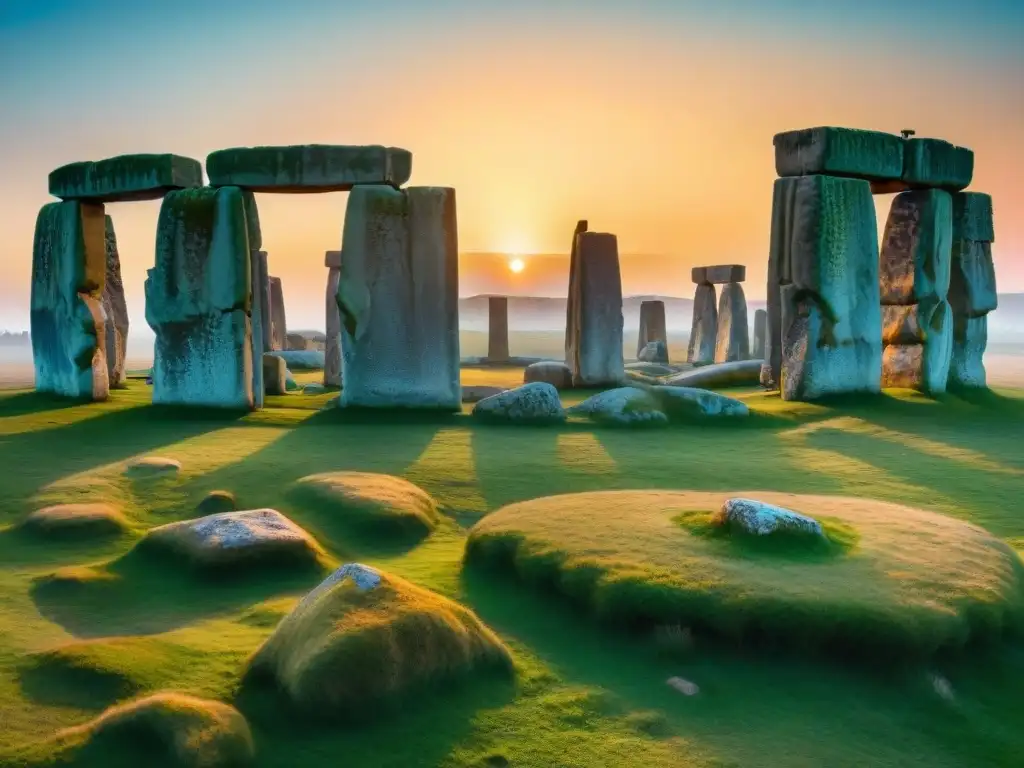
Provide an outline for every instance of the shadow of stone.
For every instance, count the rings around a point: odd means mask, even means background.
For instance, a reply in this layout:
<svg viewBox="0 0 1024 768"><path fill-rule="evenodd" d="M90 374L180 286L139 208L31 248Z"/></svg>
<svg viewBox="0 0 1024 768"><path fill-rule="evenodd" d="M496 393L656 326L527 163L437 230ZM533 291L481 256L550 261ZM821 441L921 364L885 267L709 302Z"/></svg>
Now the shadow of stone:
<svg viewBox="0 0 1024 768"><path fill-rule="evenodd" d="M132 681L111 672L75 666L55 660L46 660L29 658L20 664L17 671L19 685L25 696L38 704L59 707L72 707L78 709L98 711L138 692Z"/></svg>
<svg viewBox="0 0 1024 768"><path fill-rule="evenodd" d="M80 406L87 403L87 401L59 397L50 393L44 393L32 391L0 395L0 418L14 417L32 414L38 414Z"/></svg>
<svg viewBox="0 0 1024 768"><path fill-rule="evenodd" d="M114 556L118 551L123 550L128 534L123 532L105 534L79 538L68 535L50 537L27 531L15 525L0 531L0 563L11 566L37 565L42 566L79 562L85 559L95 560L99 558Z"/></svg>

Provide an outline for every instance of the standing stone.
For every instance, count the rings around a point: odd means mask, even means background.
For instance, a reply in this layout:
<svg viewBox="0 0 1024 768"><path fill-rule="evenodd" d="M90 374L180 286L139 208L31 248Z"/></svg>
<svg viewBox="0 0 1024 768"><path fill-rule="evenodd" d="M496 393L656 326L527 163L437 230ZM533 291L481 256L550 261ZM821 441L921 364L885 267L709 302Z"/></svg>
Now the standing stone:
<svg viewBox="0 0 1024 768"><path fill-rule="evenodd" d="M314 349L314 342L310 339L300 333L286 333L285 348L288 351L304 351Z"/></svg>
<svg viewBox="0 0 1024 768"><path fill-rule="evenodd" d="M31 330L36 390L68 397L98 401L107 399L109 392L109 375L105 352L106 340L101 298L104 288L106 268L104 205L72 201L48 204L42 207L37 218L34 240L30 307L31 311Z"/></svg>
<svg viewBox="0 0 1024 768"><path fill-rule="evenodd" d="M573 323L576 316L575 299L573 288L577 281L578 260L577 249L577 239L579 234L588 230L588 220L579 220L575 227L571 246L570 259L570 267L566 311L565 352L565 360L568 365L571 358L571 340Z"/></svg>
<svg viewBox="0 0 1024 768"><path fill-rule="evenodd" d="M694 297L693 316L687 354L687 362L698 363L714 363L715 352L717 341L718 325L716 289L713 284L703 283L697 285Z"/></svg>
<svg viewBox="0 0 1024 768"><path fill-rule="evenodd" d="M254 255L252 263L254 268L259 272L253 276L254 292L259 292L259 318L260 332L257 338L261 345L261 354L266 352L273 351L272 342L272 308L270 284L270 278L268 270L268 255L266 251L258 250ZM254 306L258 303L254 299Z"/></svg>
<svg viewBox="0 0 1024 768"><path fill-rule="evenodd" d="M129 323L120 266L119 254L111 216L105 216L105 237L106 271L104 287L102 295L102 304L105 316L105 350L107 362L109 385L111 389L125 388L126 374L125 368L126 356L126 346Z"/></svg>
<svg viewBox="0 0 1024 768"><path fill-rule="evenodd" d="M642 350L651 342L661 342L667 351L667 335L665 306L663 301L657 300L641 301L637 353L638 359ZM668 362L667 358L661 362Z"/></svg>
<svg viewBox="0 0 1024 768"><path fill-rule="evenodd" d="M573 315L570 327L570 355L568 363L573 375L573 385L580 387L600 387L620 384L624 378L622 296L620 271L616 236L611 234L586 231L577 235L575 282L569 286Z"/></svg>
<svg viewBox="0 0 1024 768"><path fill-rule="evenodd" d="M251 302L249 315L251 332L250 336L252 368L252 380L251 384L254 408L259 409L263 407L265 390L264 377L264 366L259 363L264 353L264 297L262 287L265 276L266 253L252 248L250 238L250 258Z"/></svg>
<svg viewBox="0 0 1024 768"><path fill-rule="evenodd" d="M488 301L489 309L488 362L495 362L507 361L509 357L508 310L508 297L491 296Z"/></svg>
<svg viewBox="0 0 1024 768"><path fill-rule="evenodd" d="M458 251L455 189L439 187L414 187L399 191L384 185L356 186L349 195L343 234L344 250L337 299L342 323L342 406L436 408L455 412L461 410L458 313Z"/></svg>
<svg viewBox="0 0 1024 768"><path fill-rule="evenodd" d="M767 319L767 310L759 309L754 312L754 323L752 353L752 359L765 360L765 350Z"/></svg>
<svg viewBox="0 0 1024 768"><path fill-rule="evenodd" d="M956 313L965 317L983 317L998 307L996 280L990 242L959 240L954 243L951 260L952 264L950 287L948 297Z"/></svg>
<svg viewBox="0 0 1024 768"><path fill-rule="evenodd" d="M238 187L210 188L206 187L170 192L164 199L158 222L155 268L149 270L145 286L147 321L156 334L153 376L153 403L250 409L254 406L252 365L250 251L243 195Z"/></svg>
<svg viewBox="0 0 1024 768"><path fill-rule="evenodd" d="M745 295L741 283L731 282L724 286L720 297L718 309L718 326L714 362L721 363L749 359L749 331Z"/></svg>
<svg viewBox="0 0 1024 768"><path fill-rule="evenodd" d="M881 386L908 388L931 394L945 392L953 348L953 315L948 302L930 300L918 304L902 306L883 306L883 345L884 343Z"/></svg>
<svg viewBox="0 0 1024 768"><path fill-rule="evenodd" d="M340 278L340 271L342 260L340 251L327 251L325 255L325 265L328 269L328 276L326 289L325 324L326 333L324 374L323 385L330 387L340 387L342 382L341 375L341 322L337 297Z"/></svg>
<svg viewBox="0 0 1024 768"><path fill-rule="evenodd" d="M285 395L287 391L287 384L288 372L286 362L283 358L273 354L263 354L261 368L264 387L266 395Z"/></svg>
<svg viewBox="0 0 1024 768"><path fill-rule="evenodd" d="M271 315L271 343L272 351L281 351L287 349L287 328L282 283L280 278L269 276Z"/></svg>
<svg viewBox="0 0 1024 768"><path fill-rule="evenodd" d="M947 386L952 389L975 388L985 388L988 383L983 359L987 343L987 316L974 317L958 316L954 314L953 333L953 345Z"/></svg>

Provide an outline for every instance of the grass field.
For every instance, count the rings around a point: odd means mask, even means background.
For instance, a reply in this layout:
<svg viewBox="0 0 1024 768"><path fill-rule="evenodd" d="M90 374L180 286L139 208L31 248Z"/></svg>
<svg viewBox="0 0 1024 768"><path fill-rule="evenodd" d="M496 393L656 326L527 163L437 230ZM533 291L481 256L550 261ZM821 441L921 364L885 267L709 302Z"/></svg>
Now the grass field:
<svg viewBox="0 0 1024 768"><path fill-rule="evenodd" d="M543 496L581 491L640 489L862 496L929 510L980 525L1012 545L1024 545L1024 389L931 400L908 392L834 405L789 404L754 390L738 392L755 413L745 424L674 427L655 432L599 429L576 423L554 428L486 426L468 418L356 417L320 408L331 395L271 397L265 410L239 417L155 409L143 382L135 381L105 404L73 405L15 391L0 398L0 766L45 765L59 752L56 731L79 726L76 739L124 715L102 712L133 697L164 691L230 704L247 718L258 766L645 766L929 766L1016 766L1024 760L1024 644L1000 645L898 666L842 663L783 648L732 647L700 635L668 650L658 637L601 625L558 595L537 591L506 576L461 565L469 527L502 506ZM248 695L241 682L247 662L296 602L322 579L322 572L258 573L212 582L130 552L151 527L196 516L196 505L213 489L233 492L241 509L272 506L314 534L332 565L362 561L467 606L495 632L514 657L516 679L483 675L464 685L408 698L401 709L371 724L322 726L293 716L269 699ZM293 482L309 475L345 470L392 474L416 483L436 500L440 518L427 536L401 545L348 534L324 513L296 501ZM112 504L119 522L88 536L53 536L18 525L34 510L59 503ZM122 752L132 742L113 740L81 755L78 765L164 765ZM147 454L180 460L181 472L148 479L124 475L124 462ZM464 370L465 384L515 384L521 370ZM168 700L195 722L233 722L233 709L204 714L189 698ZM700 686L697 696L684 696L665 682L679 676ZM948 679L953 699L937 694L930 675Z"/></svg>

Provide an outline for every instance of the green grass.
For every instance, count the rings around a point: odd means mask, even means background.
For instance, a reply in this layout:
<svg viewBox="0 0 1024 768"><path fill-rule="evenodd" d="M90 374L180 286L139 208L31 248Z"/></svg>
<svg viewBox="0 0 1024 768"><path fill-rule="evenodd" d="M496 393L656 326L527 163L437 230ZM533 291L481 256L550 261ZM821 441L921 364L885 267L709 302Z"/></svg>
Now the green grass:
<svg viewBox="0 0 1024 768"><path fill-rule="evenodd" d="M468 528L501 506L551 494L618 489L662 489L717 493L738 491L860 496L931 510L980 525L1011 544L1024 542L1019 502L1024 476L1024 393L1007 391L933 400L905 392L824 404L793 404L749 390L729 392L751 405L751 419L638 432L605 429L584 423L511 429L479 423L467 416L368 420L317 409L334 394L269 397L267 410L244 416L153 408L146 385L133 381L105 404L71 404L25 392L0 396L0 723L0 766L31 749L33 765L58 756L55 732L88 724L128 697L172 690L237 707L252 728L258 766L372 765L377 766L654 766L1013 766L1024 751L1024 647L1014 643L900 668L848 667L793 652L727 647L698 635L686 653L663 653L658 639L600 626L559 598L545 596L506 578L461 568ZM516 680L485 677L410 700L401 715L351 727L310 723L242 686L246 663L324 571L260 574L214 583L150 558L128 556L145 530L196 515L196 505L212 490L230 490L240 508L274 507L316 536L328 568L348 560L366 562L472 609L513 653ZM360 538L289 498L293 482L312 474L341 471L383 473L405 478L431 495L440 509L437 526L417 546L398 548ZM129 526L121 536L47 539L26 536L17 525L37 508L64 503L115 504ZM180 460L181 471L152 477L125 476L125 462L150 454ZM510 385L522 380L520 370L465 371L465 383ZM931 671L949 678L956 696L952 705L937 697L926 677ZM664 684L673 675L695 681L702 693L687 698ZM79 765L117 766L110 753L85 751ZM566 393L567 405L588 393Z"/></svg>

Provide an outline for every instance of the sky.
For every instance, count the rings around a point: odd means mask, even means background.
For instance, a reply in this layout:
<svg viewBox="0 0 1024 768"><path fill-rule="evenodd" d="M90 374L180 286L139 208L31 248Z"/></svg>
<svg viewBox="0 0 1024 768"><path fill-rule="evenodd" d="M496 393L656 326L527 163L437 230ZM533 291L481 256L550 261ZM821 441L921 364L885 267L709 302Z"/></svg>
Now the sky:
<svg viewBox="0 0 1024 768"><path fill-rule="evenodd" d="M564 296L568 267L565 258L577 218L618 236L625 293L691 296L690 266L717 263L746 264L748 298L764 298L774 168L772 136L781 131L818 125L838 125L945 138L977 152L973 188L993 195L996 213L996 269L1000 292L1024 291L1024 2L1020 0L629 0L358 0L177 0L173 3L130 0L0 0L0 328L27 329L33 229L38 209L48 202L47 174L64 163L138 152L172 152L203 160L210 151L225 147L309 143L394 145L413 151L412 185L452 186L457 190L461 295L489 292ZM256 196L272 273L282 278L290 327L324 327L324 251L340 248L346 194ZM158 201L108 205L117 233L132 326L145 329L142 285L153 258ZM515 275L506 256L480 256L478 252L518 255L526 267ZM883 225L889 199L879 198L879 225Z"/></svg>

